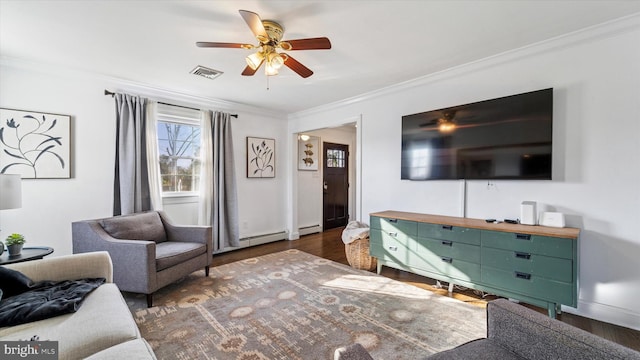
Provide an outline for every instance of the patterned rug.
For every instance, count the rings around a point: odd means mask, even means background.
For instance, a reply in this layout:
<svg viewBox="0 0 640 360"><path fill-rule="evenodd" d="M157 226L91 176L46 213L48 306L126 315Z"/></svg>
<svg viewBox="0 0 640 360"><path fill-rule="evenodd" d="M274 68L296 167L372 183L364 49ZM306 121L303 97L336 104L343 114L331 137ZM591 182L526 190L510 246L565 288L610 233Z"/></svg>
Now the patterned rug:
<svg viewBox="0 0 640 360"><path fill-rule="evenodd" d="M375 359L417 359L486 335L486 315L483 309L372 273L360 270L296 250L288 250L211 268L210 278L204 278L204 271L196 272L176 283L158 291L154 296L154 307L147 309L144 296L129 294L125 296L143 336L151 345L159 359L230 359L247 360L270 359L332 359L335 348L357 342L363 344Z"/></svg>

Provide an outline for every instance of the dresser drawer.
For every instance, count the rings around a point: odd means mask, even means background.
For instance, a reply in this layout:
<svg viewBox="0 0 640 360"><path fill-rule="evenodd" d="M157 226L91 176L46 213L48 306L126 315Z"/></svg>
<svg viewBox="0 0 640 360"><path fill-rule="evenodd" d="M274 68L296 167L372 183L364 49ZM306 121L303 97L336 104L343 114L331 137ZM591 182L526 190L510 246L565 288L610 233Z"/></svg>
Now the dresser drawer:
<svg viewBox="0 0 640 360"><path fill-rule="evenodd" d="M576 240L564 238L559 238L535 235L482 230L481 236L482 246L522 252L549 256L568 259L573 259L574 254L573 247Z"/></svg>
<svg viewBox="0 0 640 360"><path fill-rule="evenodd" d="M372 216L370 219L370 228L382 230L383 232L390 233L402 234L406 237L412 237L417 235L417 228L418 226L416 222L397 219L376 217Z"/></svg>
<svg viewBox="0 0 640 360"><path fill-rule="evenodd" d="M441 274L453 278L468 281L480 281L481 276L479 264L451 258L452 257L439 256L431 252L423 252L421 253L409 252L410 259L409 263L412 267L438 274Z"/></svg>
<svg viewBox="0 0 640 360"><path fill-rule="evenodd" d="M372 231L370 234L370 255L379 259L390 261L400 264L406 264L409 260L409 253L405 243L385 233L378 231Z"/></svg>
<svg viewBox="0 0 640 360"><path fill-rule="evenodd" d="M459 227L447 225L424 223L418 223L418 236L422 237L456 241L474 245L480 245L481 231L478 229Z"/></svg>
<svg viewBox="0 0 640 360"><path fill-rule="evenodd" d="M537 275L549 279L571 283L573 280L573 260L553 257L522 252L483 247L481 252L482 260L482 265L509 271L517 271Z"/></svg>
<svg viewBox="0 0 640 360"><path fill-rule="evenodd" d="M418 238L415 242L415 250L418 255L425 253L432 253L440 257L448 257L473 263L480 263L480 247L478 246L456 241L425 238Z"/></svg>
<svg viewBox="0 0 640 360"><path fill-rule="evenodd" d="M548 301L575 306L573 294L573 284L570 282L563 282L547 279L537 275L524 272L510 271L483 266L481 271L482 281L483 284L499 288Z"/></svg>

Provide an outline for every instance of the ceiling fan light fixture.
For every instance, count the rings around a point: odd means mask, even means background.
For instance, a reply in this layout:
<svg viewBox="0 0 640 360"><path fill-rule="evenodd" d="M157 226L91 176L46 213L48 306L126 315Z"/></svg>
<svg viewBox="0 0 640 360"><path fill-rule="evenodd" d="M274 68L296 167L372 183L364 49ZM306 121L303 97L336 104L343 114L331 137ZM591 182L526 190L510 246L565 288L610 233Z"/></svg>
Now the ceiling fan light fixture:
<svg viewBox="0 0 640 360"><path fill-rule="evenodd" d="M281 55L274 51L267 56L268 60L268 64L269 64L274 68L277 70L281 68L284 64L284 59Z"/></svg>
<svg viewBox="0 0 640 360"><path fill-rule="evenodd" d="M268 76L273 76L278 75L278 68L274 67L272 63L269 61L267 61L265 67L265 74Z"/></svg>
<svg viewBox="0 0 640 360"><path fill-rule="evenodd" d="M246 60L247 64L251 69L256 70L260 65L264 59L264 54L261 52L257 52L255 53L250 55L246 57Z"/></svg>

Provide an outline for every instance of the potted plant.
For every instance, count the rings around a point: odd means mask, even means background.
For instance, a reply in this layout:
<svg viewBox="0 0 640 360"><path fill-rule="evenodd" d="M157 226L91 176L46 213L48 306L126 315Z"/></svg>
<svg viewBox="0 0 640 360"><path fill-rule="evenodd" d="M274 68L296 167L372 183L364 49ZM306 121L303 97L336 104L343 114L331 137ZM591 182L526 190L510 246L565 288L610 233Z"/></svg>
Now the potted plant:
<svg viewBox="0 0 640 360"><path fill-rule="evenodd" d="M20 255L23 245L26 241L23 235L15 233L13 233L6 238L5 243L7 247L9 254L9 256L13 256Z"/></svg>

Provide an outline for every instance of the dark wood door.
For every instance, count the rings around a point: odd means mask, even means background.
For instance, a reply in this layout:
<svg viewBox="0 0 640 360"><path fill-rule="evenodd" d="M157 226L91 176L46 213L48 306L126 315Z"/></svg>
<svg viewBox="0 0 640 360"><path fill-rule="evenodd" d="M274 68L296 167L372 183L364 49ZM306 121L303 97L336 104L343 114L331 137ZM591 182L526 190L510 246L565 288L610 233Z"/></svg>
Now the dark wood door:
<svg viewBox="0 0 640 360"><path fill-rule="evenodd" d="M323 230L326 230L346 225L349 219L348 208L349 177L348 166L348 158L349 154L347 145L323 142Z"/></svg>

